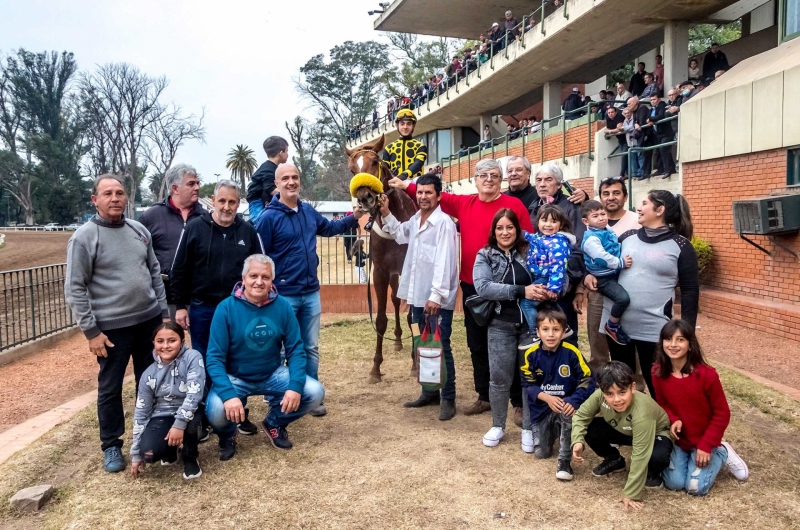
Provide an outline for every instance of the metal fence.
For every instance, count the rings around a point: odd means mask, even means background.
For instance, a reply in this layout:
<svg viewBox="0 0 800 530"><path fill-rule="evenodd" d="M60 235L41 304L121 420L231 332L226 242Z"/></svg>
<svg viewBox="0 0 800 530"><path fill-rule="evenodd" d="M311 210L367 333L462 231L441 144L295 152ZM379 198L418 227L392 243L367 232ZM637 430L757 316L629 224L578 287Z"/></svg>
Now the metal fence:
<svg viewBox="0 0 800 530"><path fill-rule="evenodd" d="M34 340L45 335L65 329L74 325L73 317L64 296L64 284L67 264L56 264L47 266L0 272L2 279L2 296L0 302L0 351Z"/></svg>
<svg viewBox="0 0 800 530"><path fill-rule="evenodd" d="M367 264L361 261L364 256L358 257L359 249L363 249L364 254L369 254L369 235L353 236L317 237L317 254L319 258L319 263L317 271L320 284L325 285L333 284L338 285L347 285L365 283L366 279L365 273ZM363 264L360 271L359 264Z"/></svg>

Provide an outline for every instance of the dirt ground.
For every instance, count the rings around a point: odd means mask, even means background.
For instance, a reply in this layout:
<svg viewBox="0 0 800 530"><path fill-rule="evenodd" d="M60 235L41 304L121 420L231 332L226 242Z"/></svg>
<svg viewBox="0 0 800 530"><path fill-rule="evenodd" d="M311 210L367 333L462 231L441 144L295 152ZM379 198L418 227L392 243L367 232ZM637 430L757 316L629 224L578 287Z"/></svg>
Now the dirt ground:
<svg viewBox="0 0 800 530"><path fill-rule="evenodd" d="M5 233L5 246L0 251L0 271L12 270L66 262L66 245L73 232L19 232L9 231Z"/></svg>
<svg viewBox="0 0 800 530"><path fill-rule="evenodd" d="M720 370L734 415L726 437L751 465L751 479L739 484L723 469L709 497L698 499L665 490L648 491L642 512L624 513L617 504L625 478L619 474L603 479L592 478L590 470L599 460L590 453L587 464L575 466L576 478L571 484L555 480L555 460L535 460L519 450L519 429L509 423L507 438L496 448L485 448L479 439L490 426L490 416L464 417L459 411L474 399L469 357L460 320L454 326L459 414L450 422L438 422L436 408L405 410L401 403L417 395L420 387L408 377L408 353L387 353L382 384L366 384L374 336L366 320L327 322L321 333L321 380L326 386L329 415L323 418L304 418L289 428L296 449L285 453L272 448L262 436L240 437L239 454L228 463L217 460L216 438L200 447L204 476L190 484L181 480L179 468L150 466L142 479L135 481L127 474L107 475L101 469L95 408L91 407L0 467L0 527L15 530L39 528L138 528L155 525L185 528L512 528L792 528L800 518L800 451L795 444L800 428L800 404L734 373ZM41 514L20 516L10 513L5 501L17 488L48 482L57 486L56 498ZM259 420L266 410L257 398L251 402L252 416ZM133 405L132 385L128 385L125 403Z"/></svg>

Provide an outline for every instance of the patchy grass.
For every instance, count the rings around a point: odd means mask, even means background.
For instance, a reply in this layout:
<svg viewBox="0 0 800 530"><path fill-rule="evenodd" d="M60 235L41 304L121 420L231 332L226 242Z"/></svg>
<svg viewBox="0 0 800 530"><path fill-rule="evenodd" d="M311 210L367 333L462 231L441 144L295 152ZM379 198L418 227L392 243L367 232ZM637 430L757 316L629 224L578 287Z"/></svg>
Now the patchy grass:
<svg viewBox="0 0 800 530"><path fill-rule="evenodd" d="M556 460L537 460L519 450L519 430L510 421L506 438L497 448L484 448L480 438L491 425L490 416L468 417L459 414L450 422L438 422L438 408L402 409L402 402L417 395L420 387L409 378L410 354L387 351L384 382L374 386L366 383L374 346L374 332L365 318L323 326L321 338L321 378L327 389L328 417L303 419L289 428L296 449L284 453L272 448L262 436L240 437L239 454L229 462L218 462L216 437L200 448L204 476L188 484L180 478L180 467L149 466L143 478L135 482L127 473L110 475L103 472L94 406L88 408L0 467L0 527L18 529L179 527L184 528L612 528L791 528L800 520L800 456L796 451L797 425L771 413L773 408L789 407L759 385L721 370L731 398L734 418L726 437L750 464L751 480L739 484L723 469L709 497L699 498L664 490L648 491L642 512L624 513L617 504L626 477L593 478L590 470L599 460L590 453L587 464L575 466L576 478L571 484L555 480ZM10 514L5 500L21 487L48 482L59 488L56 499L39 515ZM459 410L474 399L469 356L460 319L454 327ZM266 410L260 399L250 402L253 419L260 419ZM126 389L125 404L133 406L131 384ZM775 406L759 406L764 399L772 399Z"/></svg>

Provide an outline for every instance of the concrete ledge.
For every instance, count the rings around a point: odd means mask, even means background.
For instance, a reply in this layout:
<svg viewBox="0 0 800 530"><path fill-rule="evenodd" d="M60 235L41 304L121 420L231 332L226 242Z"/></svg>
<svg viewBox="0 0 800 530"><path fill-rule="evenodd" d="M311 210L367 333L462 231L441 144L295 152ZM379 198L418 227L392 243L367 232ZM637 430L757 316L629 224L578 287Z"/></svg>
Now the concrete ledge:
<svg viewBox="0 0 800 530"><path fill-rule="evenodd" d="M10 349L6 351L0 352L0 365L7 364L43 349L51 347L61 341L69 338L75 335L81 330L76 326L47 335L35 340Z"/></svg>
<svg viewBox="0 0 800 530"><path fill-rule="evenodd" d="M706 315L712 318L751 329L767 332L779 337L800 343L800 305L785 303L713 289L702 288L700 299L700 310Z"/></svg>

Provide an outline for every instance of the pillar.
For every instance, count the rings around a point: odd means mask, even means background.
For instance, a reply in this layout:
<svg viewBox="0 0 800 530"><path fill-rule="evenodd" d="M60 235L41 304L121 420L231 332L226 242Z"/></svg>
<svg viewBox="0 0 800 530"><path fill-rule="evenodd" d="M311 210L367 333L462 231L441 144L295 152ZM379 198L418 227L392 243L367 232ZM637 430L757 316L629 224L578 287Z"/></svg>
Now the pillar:
<svg viewBox="0 0 800 530"><path fill-rule="evenodd" d="M688 56L689 34L689 23L680 21L670 21L665 25L664 34L664 88L665 96L671 86L672 87L684 80L688 77Z"/></svg>
<svg viewBox="0 0 800 530"><path fill-rule="evenodd" d="M547 82L543 87L543 119L549 119L561 114L561 94L562 86L561 82ZM548 124L546 128L554 127L558 123L554 121Z"/></svg>
<svg viewBox="0 0 800 530"><path fill-rule="evenodd" d="M462 127L459 126L455 127L450 127L450 154L456 154L460 150L460 146L463 142L462 137Z"/></svg>

